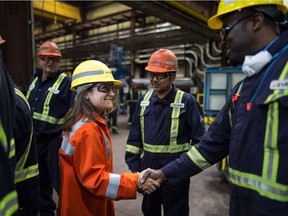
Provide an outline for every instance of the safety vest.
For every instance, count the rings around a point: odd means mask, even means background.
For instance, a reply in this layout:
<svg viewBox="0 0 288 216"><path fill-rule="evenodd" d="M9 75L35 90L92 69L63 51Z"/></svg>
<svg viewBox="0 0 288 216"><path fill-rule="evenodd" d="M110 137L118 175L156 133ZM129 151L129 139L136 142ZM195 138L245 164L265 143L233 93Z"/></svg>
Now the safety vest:
<svg viewBox="0 0 288 216"><path fill-rule="evenodd" d="M145 151L153 153L177 153L187 151L190 149L190 142L184 143L177 143L179 120L179 118L180 112L183 105L182 100L184 93L184 92L178 89L173 103L169 104L172 108L171 120L170 131L170 136L169 145L166 144L156 145L148 143L145 143L144 137L145 137L144 131L145 125L145 120L144 122L145 117L144 113L146 109L147 106L143 106L141 107L140 116L140 120L142 139L143 146ZM149 101L152 95L153 91L152 89L151 91L147 92L144 97L141 103L145 103L149 105ZM127 150L131 152L130 146L128 144L127 148ZM134 148L136 147L131 147Z"/></svg>
<svg viewBox="0 0 288 216"><path fill-rule="evenodd" d="M39 175L38 164L39 163L34 164L24 168L25 165L30 152L31 145L33 136L33 128L32 126L29 141L29 142L23 154L19 160L17 162L15 169L15 183L21 182ZM31 111L30 106L27 100L21 91L15 88L14 87L15 93L15 94L21 97L25 102L29 109Z"/></svg>
<svg viewBox="0 0 288 216"><path fill-rule="evenodd" d="M33 112L33 119L34 119L46 122L53 124L62 124L64 120L64 118L56 118L52 116L49 116L50 106L50 102L52 97L55 92L57 92L62 82L67 75L65 73L61 73L58 78L54 84L50 89L50 90L47 94L46 98L43 105L43 109L42 113ZM30 86L26 97L28 101L31 92L35 86L36 81L37 83L38 77L35 77Z"/></svg>
<svg viewBox="0 0 288 216"><path fill-rule="evenodd" d="M288 96L288 88L284 89L275 89L266 99L264 103L268 105L268 108L265 135L263 148L270 150L268 151L264 151L263 163L262 168L262 174L258 175L251 173L243 172L229 167L229 180L235 185L256 191L262 196L267 197L270 199L279 201L284 202L288 202L288 186L277 182L277 176L279 169L279 164L278 159L279 155L279 151L277 143L278 134L279 110L279 98ZM193 146L188 153L188 155L193 162L202 170L210 166L209 162L205 159L197 149ZM288 80L288 62L287 62L278 80L284 82Z"/></svg>

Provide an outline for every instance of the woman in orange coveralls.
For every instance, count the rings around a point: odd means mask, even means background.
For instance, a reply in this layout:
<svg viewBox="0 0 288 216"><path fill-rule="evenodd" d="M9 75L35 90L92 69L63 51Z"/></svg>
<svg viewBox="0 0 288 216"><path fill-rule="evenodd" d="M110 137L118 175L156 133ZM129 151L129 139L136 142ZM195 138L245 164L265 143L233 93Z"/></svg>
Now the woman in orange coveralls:
<svg viewBox="0 0 288 216"><path fill-rule="evenodd" d="M127 173L117 174L113 173L112 160L112 146L109 131L106 122L108 114L113 107L115 94L116 90L115 86L121 85L122 82L114 79L110 69L104 63L94 60L89 60L83 62L76 67L72 77L71 90L76 90L77 96L73 108L66 114L63 126L64 134L60 154L61 183L58 207L59 215L64 216L115 216L114 204L113 200L126 199L135 199L137 190L148 194L156 189L160 185L156 182L150 179L150 184L140 186L139 181L143 173Z"/></svg>

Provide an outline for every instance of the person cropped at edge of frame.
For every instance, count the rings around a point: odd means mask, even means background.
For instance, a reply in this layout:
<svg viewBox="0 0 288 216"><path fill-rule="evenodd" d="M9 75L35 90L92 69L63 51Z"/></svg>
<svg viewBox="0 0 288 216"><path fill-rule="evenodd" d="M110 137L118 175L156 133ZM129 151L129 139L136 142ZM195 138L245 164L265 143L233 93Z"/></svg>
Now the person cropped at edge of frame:
<svg viewBox="0 0 288 216"><path fill-rule="evenodd" d="M205 130L203 119L203 112L199 104L192 95L180 90L173 84L175 80L178 69L178 63L177 58L171 50L165 49L159 49L152 54L145 69L149 74L152 90L149 91L139 99L136 110L134 114L131 127L127 141L125 159L127 164L132 172L138 172L147 168L159 169L174 160L180 157L184 152L188 151L193 144L198 142L200 137L204 134ZM179 180L173 181L163 183L159 189L148 195L144 195L142 206L142 211L145 216L160 216L163 207L164 215L185 216L189 216L189 195L190 179L186 178Z"/></svg>
<svg viewBox="0 0 288 216"><path fill-rule="evenodd" d="M223 0L219 4L217 14L208 20L208 26L213 29L219 29L222 42L227 59L234 66L240 65L243 71L247 76L234 87L225 104L199 143L195 145L178 159L157 171L151 169L143 179L148 176L160 181L187 178L197 174L212 165L221 160L229 154L229 178L231 191L229 212L231 216L244 216L267 215L279 216L287 215L288 209L288 174L287 170L288 158L288 120L288 24L284 15L287 11L287 7L279 0L245 1L227 1Z"/></svg>
<svg viewBox="0 0 288 216"><path fill-rule="evenodd" d="M59 200L59 215L64 216L111 216L115 215L114 204L114 200L127 199L135 199L137 191L148 194L156 189L160 185L155 181L151 180L145 185L140 185L139 182L143 173L123 173L119 174L113 173L113 155L111 139L107 123L109 117L109 113L117 103L114 101L117 91L116 87L122 84L120 80L115 80L110 69L102 62L95 60L88 60L79 64L75 69L72 77L71 90L77 92L76 100L72 108L65 117L63 128L64 132L63 139L59 155L60 159L61 181Z"/></svg>
<svg viewBox="0 0 288 216"><path fill-rule="evenodd" d="M63 120L65 115L72 105L75 97L75 92L70 91L71 77L68 76L59 69L62 56L60 48L53 42L47 41L42 43L38 51L38 61L41 68L37 69L29 85L26 97L33 113L33 122L38 152L39 174L39 184L40 190L38 202L40 215L55 215L56 211L56 204L53 199L53 187L58 194L59 192L60 178L59 159L58 154L62 139L61 137Z"/></svg>

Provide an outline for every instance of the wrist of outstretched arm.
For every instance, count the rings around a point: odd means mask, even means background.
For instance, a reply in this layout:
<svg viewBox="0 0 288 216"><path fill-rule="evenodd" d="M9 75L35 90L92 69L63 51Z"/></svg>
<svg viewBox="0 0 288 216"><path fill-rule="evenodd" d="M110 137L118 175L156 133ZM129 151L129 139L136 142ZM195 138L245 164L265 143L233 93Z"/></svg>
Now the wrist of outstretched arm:
<svg viewBox="0 0 288 216"><path fill-rule="evenodd" d="M136 189L138 189L140 185L141 177L141 176L139 172L137 172L138 176L136 184Z"/></svg>

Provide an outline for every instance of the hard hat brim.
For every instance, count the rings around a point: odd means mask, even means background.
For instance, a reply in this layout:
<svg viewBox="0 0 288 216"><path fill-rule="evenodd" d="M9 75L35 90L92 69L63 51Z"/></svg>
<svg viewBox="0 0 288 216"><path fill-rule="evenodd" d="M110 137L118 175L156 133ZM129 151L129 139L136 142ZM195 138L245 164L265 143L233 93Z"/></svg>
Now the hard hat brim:
<svg viewBox="0 0 288 216"><path fill-rule="evenodd" d="M176 70L168 70L164 68L150 66L146 66L148 67L145 67L145 70L149 72L156 73L163 73L172 72L176 72Z"/></svg>
<svg viewBox="0 0 288 216"><path fill-rule="evenodd" d="M118 86L122 85L123 83L123 82L119 80L113 80L115 79L111 80L113 79L109 80L101 81L101 83L110 82L114 83L113 84L113 85ZM82 85L79 85L75 84L78 86L74 86L69 89L72 91L76 91L77 87ZM92 83L85 83L88 84L94 84Z"/></svg>
<svg viewBox="0 0 288 216"><path fill-rule="evenodd" d="M223 23L221 19L220 20L220 16L237 11L239 11L245 8L252 7L254 7L258 5L273 5L277 6L278 10L279 10L284 14L288 13L287 12L287 7L279 2L269 2L260 1L256 2L249 2L245 3L245 6L241 5L235 5L231 3L231 6L224 6L226 7L230 7L234 9L226 9L219 13L219 12L215 15L210 18L207 23L209 28L212 29L218 30L222 28L223 27Z"/></svg>

